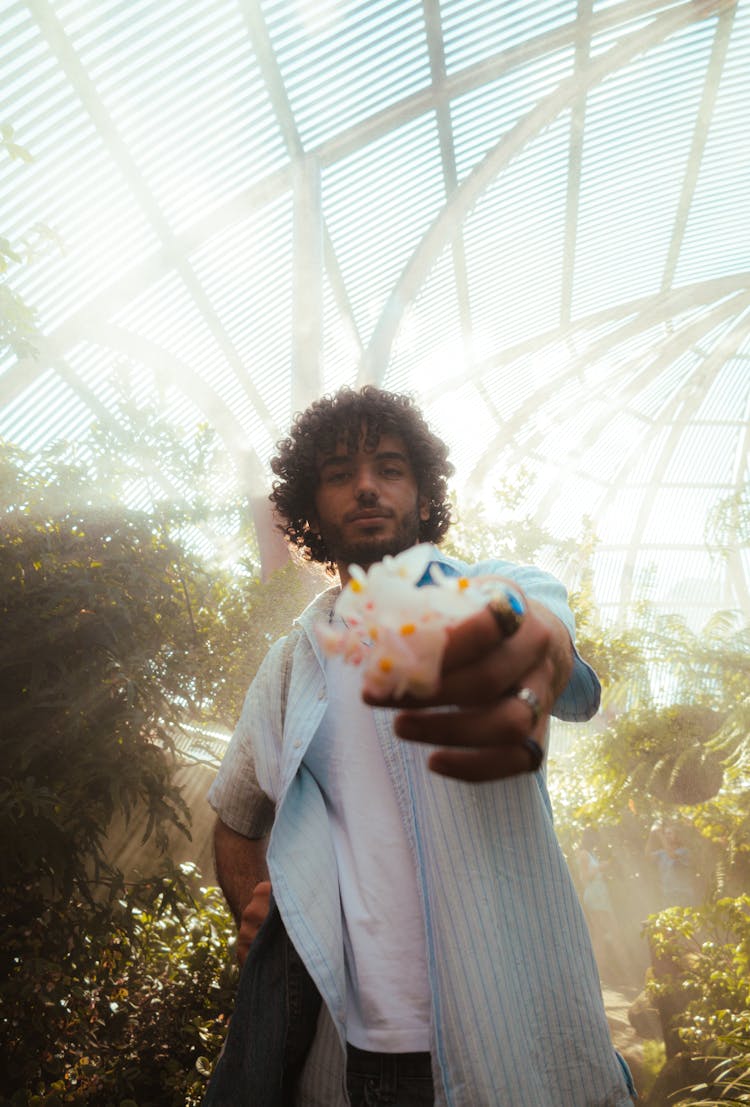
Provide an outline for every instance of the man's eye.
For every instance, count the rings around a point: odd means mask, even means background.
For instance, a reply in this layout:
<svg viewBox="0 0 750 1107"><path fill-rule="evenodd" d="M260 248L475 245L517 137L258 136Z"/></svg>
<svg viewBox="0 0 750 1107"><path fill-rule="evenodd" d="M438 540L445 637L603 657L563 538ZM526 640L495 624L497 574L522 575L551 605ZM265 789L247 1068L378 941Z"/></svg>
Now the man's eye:
<svg viewBox="0 0 750 1107"><path fill-rule="evenodd" d="M348 470L335 470L329 472L326 477L326 481L329 483L343 483L349 476Z"/></svg>
<svg viewBox="0 0 750 1107"><path fill-rule="evenodd" d="M388 466L384 468L383 472L385 476L395 478L402 476L402 471L401 467L397 466Z"/></svg>

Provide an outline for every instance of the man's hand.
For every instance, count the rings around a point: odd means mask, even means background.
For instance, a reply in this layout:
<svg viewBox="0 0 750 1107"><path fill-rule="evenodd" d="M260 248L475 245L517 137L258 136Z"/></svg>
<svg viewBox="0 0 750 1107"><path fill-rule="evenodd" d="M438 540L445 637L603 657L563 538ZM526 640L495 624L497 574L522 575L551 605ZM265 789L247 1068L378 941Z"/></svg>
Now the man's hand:
<svg viewBox="0 0 750 1107"><path fill-rule="evenodd" d="M442 746L430 755L428 765L436 773L472 782L496 780L538 768L533 746L525 744L530 737L543 749L550 709L569 679L573 661L572 645L566 628L541 605L525 600L526 609L517 632L505 638L493 614L486 608L451 629L443 659L441 681L436 693L427 699L381 700L365 697L371 705L404 708L395 719L395 731L403 739ZM539 703L539 712L516 694L523 688L529 689ZM453 711L433 712L428 708L451 706Z"/></svg>
<svg viewBox="0 0 750 1107"><path fill-rule="evenodd" d="M271 883L266 880L255 885L250 901L242 911L237 940L237 959L242 966L248 954L249 949L269 911L270 903Z"/></svg>

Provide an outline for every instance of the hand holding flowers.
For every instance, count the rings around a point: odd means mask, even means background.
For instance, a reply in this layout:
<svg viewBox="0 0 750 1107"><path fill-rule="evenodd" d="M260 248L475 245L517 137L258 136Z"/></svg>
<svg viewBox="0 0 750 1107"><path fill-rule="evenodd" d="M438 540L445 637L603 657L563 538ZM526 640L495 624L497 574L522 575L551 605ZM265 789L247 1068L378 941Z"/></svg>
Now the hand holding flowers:
<svg viewBox="0 0 750 1107"><path fill-rule="evenodd" d="M450 573L438 562L431 561L432 547L422 545L413 547L394 557L386 557L366 571L355 565L350 567L351 578L336 603L333 622L318 628L319 639L325 653L330 656L340 654L347 662L363 666L363 692L366 697L400 699L407 695L423 698L433 695L438 688L448 629L483 609L501 586L511 608L519 613L523 611L522 599L507 584L495 576L465 577Z"/></svg>

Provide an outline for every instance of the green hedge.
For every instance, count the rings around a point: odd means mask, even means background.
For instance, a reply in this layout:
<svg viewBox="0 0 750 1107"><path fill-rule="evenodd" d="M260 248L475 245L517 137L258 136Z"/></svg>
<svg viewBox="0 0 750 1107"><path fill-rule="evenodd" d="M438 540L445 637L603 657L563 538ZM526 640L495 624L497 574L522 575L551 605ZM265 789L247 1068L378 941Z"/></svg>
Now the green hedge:
<svg viewBox="0 0 750 1107"><path fill-rule="evenodd" d="M130 889L115 889L107 903L57 902L31 917L22 910L2 942L2 1052L6 1074L0 1104L16 1107L88 1104L100 1107L190 1107L200 1102L212 1064L220 1051L238 979L233 950L234 925L218 889L200 889L193 897L183 871Z"/></svg>

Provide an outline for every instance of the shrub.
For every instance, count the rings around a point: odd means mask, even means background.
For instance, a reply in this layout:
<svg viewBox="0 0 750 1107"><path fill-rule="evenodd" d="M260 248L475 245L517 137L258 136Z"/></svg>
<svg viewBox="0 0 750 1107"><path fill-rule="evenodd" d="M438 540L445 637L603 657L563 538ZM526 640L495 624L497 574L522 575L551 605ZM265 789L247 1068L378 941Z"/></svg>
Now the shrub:
<svg viewBox="0 0 750 1107"><path fill-rule="evenodd" d="M2 948L2 970L6 981L2 1001L0 1046L7 1071L0 1103L5 1107L31 1107L35 1104L85 1104L118 1107L128 1100L140 1107L190 1107L200 1103L210 1069L208 1060L218 1054L232 1007L237 974L231 948L235 928L219 890L202 888L193 898L185 878L188 868L126 890L119 888L108 902L47 905L37 917L6 933Z"/></svg>
<svg viewBox="0 0 750 1107"><path fill-rule="evenodd" d="M711 1084L703 1083L692 1088L693 1095L720 1094L720 1098L681 1099L680 1104L702 1105L747 1103L750 1050L750 895L724 898L699 908L673 907L653 917L647 927L655 964L660 970L650 982L649 989L656 1004L671 1011L671 1026L685 1052L694 1058L712 1063Z"/></svg>

